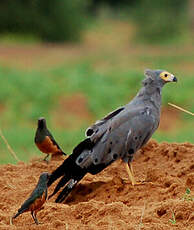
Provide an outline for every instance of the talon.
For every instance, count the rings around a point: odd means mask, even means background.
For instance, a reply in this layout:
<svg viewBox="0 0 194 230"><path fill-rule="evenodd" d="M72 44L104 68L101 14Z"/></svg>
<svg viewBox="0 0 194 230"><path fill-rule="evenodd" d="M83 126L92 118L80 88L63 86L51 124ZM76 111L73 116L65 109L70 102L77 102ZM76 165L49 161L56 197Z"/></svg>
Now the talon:
<svg viewBox="0 0 194 230"><path fill-rule="evenodd" d="M143 185L148 184L146 183L155 184L153 182L144 180L142 181L137 182L133 185Z"/></svg>
<svg viewBox="0 0 194 230"><path fill-rule="evenodd" d="M147 183L148 183L150 182L142 181L138 181L140 182L136 182L133 186L138 185L143 185Z"/></svg>

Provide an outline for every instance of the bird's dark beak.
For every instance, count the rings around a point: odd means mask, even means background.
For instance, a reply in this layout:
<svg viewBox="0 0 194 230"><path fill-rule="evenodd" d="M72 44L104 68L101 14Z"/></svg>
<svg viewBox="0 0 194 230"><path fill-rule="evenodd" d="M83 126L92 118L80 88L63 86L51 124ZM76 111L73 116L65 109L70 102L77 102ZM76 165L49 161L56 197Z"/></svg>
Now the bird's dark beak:
<svg viewBox="0 0 194 230"><path fill-rule="evenodd" d="M177 82L178 80L174 75L173 80L173 82Z"/></svg>
<svg viewBox="0 0 194 230"><path fill-rule="evenodd" d="M50 179L51 175L52 174L48 173L48 179Z"/></svg>
<svg viewBox="0 0 194 230"><path fill-rule="evenodd" d="M46 127L46 122L45 118L41 117L43 118L39 118L38 121L38 127L42 129L44 127Z"/></svg>

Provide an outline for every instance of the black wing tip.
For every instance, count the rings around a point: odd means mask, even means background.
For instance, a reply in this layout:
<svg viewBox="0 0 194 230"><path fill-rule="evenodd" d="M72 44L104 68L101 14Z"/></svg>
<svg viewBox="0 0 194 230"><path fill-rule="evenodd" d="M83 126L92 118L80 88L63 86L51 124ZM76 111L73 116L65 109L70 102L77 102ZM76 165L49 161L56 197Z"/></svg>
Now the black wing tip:
<svg viewBox="0 0 194 230"><path fill-rule="evenodd" d="M62 203L66 198L68 194L64 194L63 191L66 191L66 186L64 189L58 196L55 200L55 203Z"/></svg>
<svg viewBox="0 0 194 230"><path fill-rule="evenodd" d="M77 158L84 149L91 149L93 146L94 145L89 138L87 138L76 146L74 149L72 154L68 156L58 168L53 171L48 181L47 185L48 187L53 183L59 178L62 177L61 182L62 183L59 182L56 188L52 194L50 195L48 199L49 199L57 193L69 180L75 178L73 177L78 177L79 179L78 181L82 179L83 177L87 172L87 170L85 170L79 167L75 162ZM59 195L56 200L57 203L62 202L60 196L60 194L63 196L63 191L62 191ZM67 190L64 187L65 191ZM63 153L66 155L68 154Z"/></svg>
<svg viewBox="0 0 194 230"><path fill-rule="evenodd" d="M55 171L53 171L49 178L48 182L47 183L47 187L49 187L59 178L64 175L65 171L65 167L62 163L62 165L58 167Z"/></svg>
<svg viewBox="0 0 194 230"><path fill-rule="evenodd" d="M58 175L51 174L51 177L50 175L49 179L47 183L47 187L50 187L54 181L58 179Z"/></svg>
<svg viewBox="0 0 194 230"><path fill-rule="evenodd" d="M60 203L60 199L58 197L55 199L55 203Z"/></svg>
<svg viewBox="0 0 194 230"><path fill-rule="evenodd" d="M48 196L48 200L54 195L54 191L52 194Z"/></svg>
<svg viewBox="0 0 194 230"><path fill-rule="evenodd" d="M58 199L58 197L55 201L55 203L61 203L66 199L64 198Z"/></svg>

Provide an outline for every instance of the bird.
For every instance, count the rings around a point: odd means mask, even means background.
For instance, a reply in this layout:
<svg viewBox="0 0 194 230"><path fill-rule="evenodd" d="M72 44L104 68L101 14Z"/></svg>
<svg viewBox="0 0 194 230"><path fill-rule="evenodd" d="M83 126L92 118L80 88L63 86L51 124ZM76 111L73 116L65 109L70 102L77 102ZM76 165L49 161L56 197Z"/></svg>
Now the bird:
<svg viewBox="0 0 194 230"><path fill-rule="evenodd" d="M40 151L47 154L45 158L44 157L45 162L48 158L50 153L52 156L61 155L66 155L61 149L48 129L47 130L46 119L43 117L42 117L38 119L38 126L35 135L34 141L36 145Z"/></svg>
<svg viewBox="0 0 194 230"><path fill-rule="evenodd" d="M62 188L63 188L54 202L62 203L67 196L81 179L88 173L94 175L100 172L115 161L120 159L125 163L127 172L130 180L133 186L138 184L134 177L132 162L134 155L140 148L146 144L159 125L161 104L161 93L164 85L169 82L177 82L177 78L172 74L164 70L154 70L148 69L144 71L145 78L142 82L142 87L134 98L129 103L124 106L122 106L110 113L102 119L97 121L85 131L86 138L74 148L71 155L57 168L52 172L47 185L49 186L60 177L60 179L53 192L49 197L49 199L54 195Z"/></svg>
<svg viewBox="0 0 194 230"><path fill-rule="evenodd" d="M45 202L47 198L47 185L50 174L46 172L44 172L40 174L39 180L35 188L27 200L25 201L24 202L18 210L17 214L12 217L11 220L11 224L13 220L14 219L23 213L29 211L31 211L31 214L33 219L37 225L39 224L38 220L36 216L37 212L44 208L42 207Z"/></svg>

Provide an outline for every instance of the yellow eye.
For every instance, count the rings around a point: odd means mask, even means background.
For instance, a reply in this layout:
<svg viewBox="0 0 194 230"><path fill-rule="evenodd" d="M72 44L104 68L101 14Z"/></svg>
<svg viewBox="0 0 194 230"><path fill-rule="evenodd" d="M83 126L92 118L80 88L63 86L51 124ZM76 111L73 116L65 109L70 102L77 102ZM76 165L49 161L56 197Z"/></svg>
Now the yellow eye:
<svg viewBox="0 0 194 230"><path fill-rule="evenodd" d="M172 74L166 71L162 71L164 72L161 72L159 76L163 81L168 82L177 82L177 78Z"/></svg>
<svg viewBox="0 0 194 230"><path fill-rule="evenodd" d="M167 72L162 72L160 75L160 76L163 80L168 81L170 77L170 74Z"/></svg>

